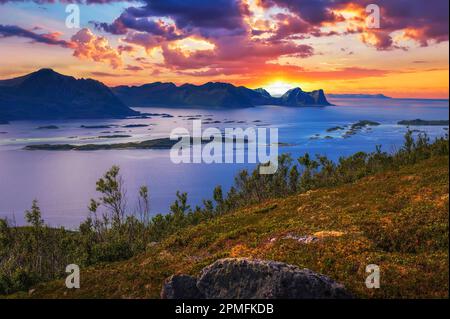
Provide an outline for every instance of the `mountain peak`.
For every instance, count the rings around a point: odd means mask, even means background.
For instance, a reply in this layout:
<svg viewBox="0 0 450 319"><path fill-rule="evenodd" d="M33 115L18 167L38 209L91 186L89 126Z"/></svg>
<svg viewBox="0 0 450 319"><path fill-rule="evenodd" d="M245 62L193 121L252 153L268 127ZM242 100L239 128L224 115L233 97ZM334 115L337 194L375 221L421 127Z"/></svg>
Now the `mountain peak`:
<svg viewBox="0 0 450 319"><path fill-rule="evenodd" d="M267 98L272 98L271 94L266 90L263 88L258 88L253 90L258 93Z"/></svg>
<svg viewBox="0 0 450 319"><path fill-rule="evenodd" d="M54 69L49 68L42 68L33 73L58 73L53 70Z"/></svg>
<svg viewBox="0 0 450 319"><path fill-rule="evenodd" d="M294 87L296 88L293 88L287 91L285 94L290 93L299 93L304 91L299 87Z"/></svg>

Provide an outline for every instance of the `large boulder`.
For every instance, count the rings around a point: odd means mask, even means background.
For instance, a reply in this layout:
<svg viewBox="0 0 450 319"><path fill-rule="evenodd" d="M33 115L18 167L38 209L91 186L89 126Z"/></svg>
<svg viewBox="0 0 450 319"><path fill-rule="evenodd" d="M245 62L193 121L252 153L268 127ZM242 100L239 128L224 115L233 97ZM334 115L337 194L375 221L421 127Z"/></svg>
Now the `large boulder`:
<svg viewBox="0 0 450 319"><path fill-rule="evenodd" d="M203 269L195 284L195 278L183 275L173 276L167 280L163 287L161 297L171 299L184 299L201 298L214 299L218 298L231 299L324 299L351 298L350 294L345 290L344 286L323 275L314 272L308 269L301 269L295 266L280 262L242 258L228 258L219 260Z"/></svg>
<svg viewBox="0 0 450 319"><path fill-rule="evenodd" d="M201 293L197 287L197 278L185 275L173 275L167 279L163 286L161 293L161 299L202 299L205 297Z"/></svg>

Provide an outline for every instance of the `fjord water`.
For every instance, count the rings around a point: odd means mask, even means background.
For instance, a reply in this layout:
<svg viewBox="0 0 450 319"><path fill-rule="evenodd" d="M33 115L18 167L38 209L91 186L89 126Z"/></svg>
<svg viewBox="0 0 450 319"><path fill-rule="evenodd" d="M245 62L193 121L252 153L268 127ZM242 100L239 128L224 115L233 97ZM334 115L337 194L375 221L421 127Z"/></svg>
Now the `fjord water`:
<svg viewBox="0 0 450 319"><path fill-rule="evenodd" d="M135 209L139 185L149 186L152 214L168 212L177 190L187 191L191 207L211 197L213 188L220 184L226 189L232 185L235 174L243 168L251 168L255 164L172 164L167 150L56 151L27 151L22 148L30 144L55 143L85 144L90 143L113 143L145 140L169 136L172 129L176 127L192 128L192 117L199 116L204 122L220 121L221 123L203 125L204 128L213 126L222 129L226 127L277 127L279 131L280 153L290 153L296 157L306 152L326 155L333 159L360 151L373 151L376 145L382 145L383 150L391 152L401 147L407 127L395 124L401 120L419 119L430 120L448 120L449 100L377 99L330 99L337 106L296 108L273 106L228 110L146 108L137 110L150 113L168 113L174 117L153 116L148 119L52 121L19 121L6 125L0 125L0 217L7 217L19 225L24 224L24 211L30 207L32 199L38 199L45 221L53 226L75 227L88 216L87 206L91 197L96 197L95 182L111 165L119 165L126 184L129 211ZM355 123L360 120L376 121L382 125L363 130L348 138L342 138L343 131L326 132L327 128ZM431 138L445 134L447 127L437 126L410 127L427 132ZM130 136L119 138L97 138L117 134ZM59 129L36 129L54 124ZM108 128L80 128L84 126L111 126ZM148 126L137 127L133 124L143 124ZM123 127L131 124L135 127Z"/></svg>

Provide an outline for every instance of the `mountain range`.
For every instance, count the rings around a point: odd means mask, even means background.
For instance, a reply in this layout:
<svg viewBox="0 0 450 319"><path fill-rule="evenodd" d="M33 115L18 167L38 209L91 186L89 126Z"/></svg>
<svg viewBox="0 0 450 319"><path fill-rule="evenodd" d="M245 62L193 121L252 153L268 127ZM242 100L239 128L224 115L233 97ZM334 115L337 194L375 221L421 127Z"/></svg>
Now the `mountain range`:
<svg viewBox="0 0 450 319"><path fill-rule="evenodd" d="M43 69L20 77L0 81L0 124L13 120L57 119L103 118L120 118L138 115L131 107L177 107L196 108L200 107L213 108L234 108L253 107L259 105L301 106L322 106L331 105L327 100L322 89L306 93L299 88L295 88L288 91L281 97L274 97L262 88L254 90L242 86L238 87L228 83L211 82L201 85L186 84L178 86L172 83L155 82L138 86L119 86L110 88L98 81L91 79L77 79L71 76L62 75L50 69Z"/></svg>
<svg viewBox="0 0 450 319"><path fill-rule="evenodd" d="M303 106L322 106L331 105L326 98L323 90L319 90L311 92L304 92L299 88L295 88L288 91L281 97L273 97L265 90L261 88L253 90L242 86L235 86L229 83L211 82L201 85L185 84L177 87L174 83L168 83L157 82L138 86L120 86L112 88L113 92L127 105L133 107L198 107L221 108L233 108L252 107L260 105Z"/></svg>

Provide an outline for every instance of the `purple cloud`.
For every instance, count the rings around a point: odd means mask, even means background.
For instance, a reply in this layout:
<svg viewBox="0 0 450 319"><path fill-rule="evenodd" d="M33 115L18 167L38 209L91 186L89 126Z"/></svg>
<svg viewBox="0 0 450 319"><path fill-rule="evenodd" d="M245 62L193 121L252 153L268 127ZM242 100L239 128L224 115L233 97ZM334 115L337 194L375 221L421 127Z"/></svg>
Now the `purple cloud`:
<svg viewBox="0 0 450 319"><path fill-rule="evenodd" d="M58 45L64 47L70 47L71 43L64 40L59 39L60 33L56 32L39 34L29 30L13 25L0 25L0 38L13 37L20 37L27 38L34 42L42 43L50 45Z"/></svg>

